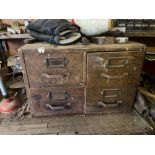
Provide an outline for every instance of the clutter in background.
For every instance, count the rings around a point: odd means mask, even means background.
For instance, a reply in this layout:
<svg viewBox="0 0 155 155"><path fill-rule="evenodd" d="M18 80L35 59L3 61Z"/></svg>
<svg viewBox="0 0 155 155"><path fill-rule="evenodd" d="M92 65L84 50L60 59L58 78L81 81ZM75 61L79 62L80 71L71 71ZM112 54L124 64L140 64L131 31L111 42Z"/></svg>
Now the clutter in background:
<svg viewBox="0 0 155 155"><path fill-rule="evenodd" d="M21 68L19 63L15 60L19 57L11 57L10 56L8 63L8 67L10 67L12 68L12 72L7 74L2 73L4 78L5 76L10 77L14 77L9 79L5 85L4 84L1 77L1 86L3 86L3 90L5 89L7 96L4 96L4 92L2 93L3 97L2 101L0 103L0 118L6 118L11 120L15 120L22 119L29 114L29 105L28 107L26 92L24 83L23 78L21 75L21 70L18 68ZM9 62L9 61L13 61L11 62Z"/></svg>
<svg viewBox="0 0 155 155"><path fill-rule="evenodd" d="M25 33L25 26L20 24L19 22L13 22L11 25L11 27L7 27L7 32L11 33L12 34L20 34Z"/></svg>
<svg viewBox="0 0 155 155"><path fill-rule="evenodd" d="M140 88L139 91L137 94L136 103L135 101L134 108L135 112L139 115L140 115L140 117L144 119L145 122L149 125L152 130L155 128L155 124L153 120L153 117L151 113L151 107L150 102L146 99L145 95L142 95L141 90Z"/></svg>
<svg viewBox="0 0 155 155"><path fill-rule="evenodd" d="M19 60L19 57L15 55L13 56L9 56L8 53L8 46L7 41L2 39L4 37L2 37L0 41L0 61L2 62L0 66L1 66L0 71L0 100L1 98L0 107L0 112L2 116L3 112L5 116L12 115L14 113L22 107L23 103L24 103L22 97L24 96L22 95L20 96L19 94L25 90L24 83L22 76L22 71ZM18 34L25 33L25 25L20 23L16 21L13 22L9 24L11 25L1 22L0 25L0 31L1 36L5 35L8 36L12 34ZM18 73L18 77L17 75Z"/></svg>
<svg viewBox="0 0 155 155"><path fill-rule="evenodd" d="M3 113L8 113L12 112L19 104L19 101L13 97L9 95L8 91L7 91L2 78L1 67L0 68L0 88L3 98L3 99L0 103L0 112Z"/></svg>
<svg viewBox="0 0 155 155"><path fill-rule="evenodd" d="M0 22L0 33L4 35L16 34L20 34L27 33L26 31L26 27L32 20L25 19L25 20L22 21L24 22L19 22L19 20L11 20L13 21L8 23L7 20L2 21L1 19Z"/></svg>
<svg viewBox="0 0 155 155"><path fill-rule="evenodd" d="M125 27L127 32L131 31L135 32L134 31L136 32L141 31L154 31L155 29L155 20L153 19L116 19L118 20L113 20L114 26L117 27Z"/></svg>
<svg viewBox="0 0 155 155"><path fill-rule="evenodd" d="M155 73L153 65L154 67L155 65L155 48L153 47L148 47L146 52L144 64L143 68L143 72L141 78L140 85L138 88L137 100L134 106L134 107L141 116L147 121L148 121L153 128L155 127L153 120L155 120Z"/></svg>
<svg viewBox="0 0 155 155"><path fill-rule="evenodd" d="M20 63L20 59L18 55L16 55L8 57L7 62L7 66L12 68L13 74L20 73L22 73L22 69Z"/></svg>
<svg viewBox="0 0 155 155"><path fill-rule="evenodd" d="M154 119L155 119L155 83L154 85L155 81L155 77L154 79L151 75L151 78L150 75L144 72L143 75L143 80L141 82L141 86L138 87L138 91L144 96L146 104L148 105L149 111L150 116Z"/></svg>
<svg viewBox="0 0 155 155"><path fill-rule="evenodd" d="M1 116L5 114L6 116L7 117L12 119L14 118L18 119L22 117L22 113L24 115L26 107L27 107L26 103L26 93L23 79L22 74L21 66L20 64L19 57L17 56L12 56L7 59L7 69L11 69L11 72L7 73L4 72L4 68L5 64L3 64L3 71L1 68L0 73L0 87L1 93L3 98L0 103L0 110ZM5 84L4 80L2 79L7 76L7 84ZM13 78L8 78L11 77ZM18 115L17 113L18 111ZM3 78L2 77L3 75Z"/></svg>

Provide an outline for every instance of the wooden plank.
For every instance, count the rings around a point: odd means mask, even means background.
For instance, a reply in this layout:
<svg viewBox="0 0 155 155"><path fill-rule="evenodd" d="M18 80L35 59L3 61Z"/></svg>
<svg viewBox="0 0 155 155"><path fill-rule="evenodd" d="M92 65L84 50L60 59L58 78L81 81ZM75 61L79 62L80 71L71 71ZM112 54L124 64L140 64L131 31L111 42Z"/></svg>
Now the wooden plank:
<svg viewBox="0 0 155 155"><path fill-rule="evenodd" d="M149 31L151 32L147 31L149 32L143 31L139 32L128 32L124 33L124 36L129 37L155 37L155 31Z"/></svg>
<svg viewBox="0 0 155 155"><path fill-rule="evenodd" d="M133 42L131 42L131 41L126 44L108 44L106 45L102 44L104 45L93 44L89 44L89 46L87 45L77 44L65 46L59 46L51 45L46 43L42 43L38 42L39 43L29 44L25 45L18 50L22 50L26 49L28 51L34 50L35 48L35 50L41 47L44 47L46 49L51 49L52 51L52 49L57 51L62 50L66 50L74 52L78 52L78 50L83 50L87 52L87 51L90 52L99 51L97 52L102 51L127 51L131 50L132 51L136 51L144 48L145 46L144 44ZM46 50L45 49L45 52L46 54Z"/></svg>
<svg viewBox="0 0 155 155"><path fill-rule="evenodd" d="M28 33L22 34L10 34L4 33L6 34L1 34L0 36L0 40L7 40L10 39L8 40L15 39L32 39L32 38Z"/></svg>

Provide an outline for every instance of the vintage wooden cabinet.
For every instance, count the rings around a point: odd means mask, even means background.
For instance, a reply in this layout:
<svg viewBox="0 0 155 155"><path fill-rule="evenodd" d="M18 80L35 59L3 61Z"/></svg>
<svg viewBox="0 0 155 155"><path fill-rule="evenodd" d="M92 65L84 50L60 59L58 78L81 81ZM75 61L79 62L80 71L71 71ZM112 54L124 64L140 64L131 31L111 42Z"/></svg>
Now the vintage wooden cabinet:
<svg viewBox="0 0 155 155"><path fill-rule="evenodd" d="M94 44L84 45L79 44L67 46L56 46L43 43L28 44L19 49L19 54L22 66L25 84L29 101L31 113L35 116L45 116L73 114L90 114L105 113L126 112L131 110L136 88L139 82L139 79L143 63L145 52L145 45L133 42L130 42L126 44L120 44L98 45Z"/></svg>

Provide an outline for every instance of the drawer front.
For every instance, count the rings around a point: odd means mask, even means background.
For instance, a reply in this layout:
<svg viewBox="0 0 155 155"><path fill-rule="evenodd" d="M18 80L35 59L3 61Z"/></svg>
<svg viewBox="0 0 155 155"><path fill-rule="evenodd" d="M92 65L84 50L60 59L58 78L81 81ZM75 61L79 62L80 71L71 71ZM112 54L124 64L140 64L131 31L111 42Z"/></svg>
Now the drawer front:
<svg viewBox="0 0 155 155"><path fill-rule="evenodd" d="M30 88L30 109L31 113L35 116L47 116L58 115L77 114L83 114L84 112L84 91L82 87L77 88L73 87L75 88L51 88L53 89L48 88L46 89Z"/></svg>
<svg viewBox="0 0 155 155"><path fill-rule="evenodd" d="M134 85L138 85L139 81L139 76L129 76L128 73L126 73L119 75L110 75L103 73L96 74L90 73L91 74L87 73L89 74L87 78L87 87L101 87L112 88L110 87L115 88L128 88L129 85L136 86Z"/></svg>
<svg viewBox="0 0 155 155"><path fill-rule="evenodd" d="M89 114L101 114L116 113L123 113L130 112L132 108L132 104L128 104L130 105L126 104L130 102L129 101L125 102L117 101L107 103L101 102L89 101L87 104L86 109L86 113ZM133 102L133 99L132 100Z"/></svg>
<svg viewBox="0 0 155 155"><path fill-rule="evenodd" d="M28 74L28 79L30 86L30 87L45 86L53 86L78 85L83 85L83 79L84 81L83 72L84 62L83 64L84 59L84 55L81 51L76 52L60 51L53 51L45 50L44 53L38 53L37 50L27 50L29 51L24 51L24 56L27 74Z"/></svg>
<svg viewBox="0 0 155 155"><path fill-rule="evenodd" d="M140 65L144 64L143 63L145 52L143 51L122 51L120 52L100 52L88 53L87 55L87 59L88 63L95 63L97 67L98 66L104 67L102 68L105 70L114 70L116 69L121 70L119 69L125 70L130 69L127 67L133 64Z"/></svg>
<svg viewBox="0 0 155 155"><path fill-rule="evenodd" d="M106 113L121 112L125 112L131 110L132 104L133 99L135 91L135 87L131 87L127 89L111 88L110 89L104 88L99 87L99 88L94 87L92 88L87 88L86 95L86 112L89 113Z"/></svg>
<svg viewBox="0 0 155 155"><path fill-rule="evenodd" d="M141 70L143 62L144 56L143 52L129 52L126 51L122 52L112 52L88 53L87 56L87 84L89 87L100 86L110 87L114 85L117 87L122 85L123 86L131 83L134 85L138 82L140 73L141 73Z"/></svg>

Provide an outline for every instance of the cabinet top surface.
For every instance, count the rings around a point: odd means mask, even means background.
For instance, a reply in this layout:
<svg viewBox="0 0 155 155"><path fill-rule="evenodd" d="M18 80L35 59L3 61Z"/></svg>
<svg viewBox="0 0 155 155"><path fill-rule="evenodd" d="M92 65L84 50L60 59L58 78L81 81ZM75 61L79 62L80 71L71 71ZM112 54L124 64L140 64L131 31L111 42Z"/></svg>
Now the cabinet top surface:
<svg viewBox="0 0 155 155"><path fill-rule="evenodd" d="M64 46L51 45L47 43L42 43L38 42L40 43L27 44L23 46L18 50L31 50L41 48L57 50L77 50L92 51L99 50L104 51L104 50L108 51L108 50L112 51L113 49L113 51L118 50L126 50L126 51L130 50L134 50L138 49L137 50L145 47L145 45L140 43L134 42L130 42L123 44L102 44L104 45L90 44L88 45L76 44Z"/></svg>

